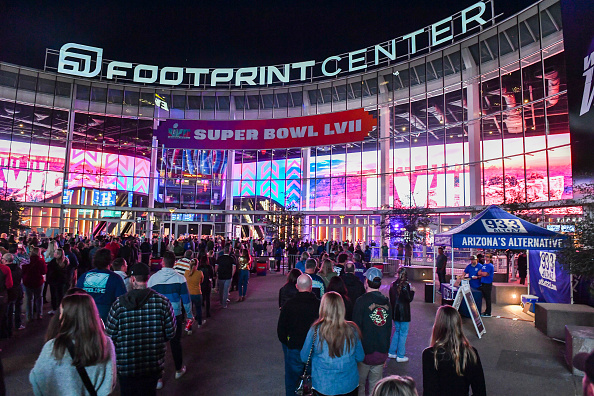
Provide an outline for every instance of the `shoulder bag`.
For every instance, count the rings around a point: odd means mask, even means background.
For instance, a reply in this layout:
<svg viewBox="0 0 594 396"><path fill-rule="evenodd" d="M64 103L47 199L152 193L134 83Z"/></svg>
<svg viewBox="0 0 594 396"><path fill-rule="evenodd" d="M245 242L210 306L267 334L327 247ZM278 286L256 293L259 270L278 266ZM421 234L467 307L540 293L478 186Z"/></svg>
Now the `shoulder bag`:
<svg viewBox="0 0 594 396"><path fill-rule="evenodd" d="M79 375L86 389L89 393L92 396L97 396L97 393L91 381L85 368L77 365L76 368ZM74 360L74 345L71 340L69 345L68 346L68 350L73 360Z"/></svg>
<svg viewBox="0 0 594 396"><path fill-rule="evenodd" d="M313 395L313 391L312 380L311 375L307 375L308 368L310 364L317 334L317 328L315 329L311 347L307 362L304 369L303 375L301 376L301 380L298 388L296 389L295 394L298 396L309 396Z"/></svg>

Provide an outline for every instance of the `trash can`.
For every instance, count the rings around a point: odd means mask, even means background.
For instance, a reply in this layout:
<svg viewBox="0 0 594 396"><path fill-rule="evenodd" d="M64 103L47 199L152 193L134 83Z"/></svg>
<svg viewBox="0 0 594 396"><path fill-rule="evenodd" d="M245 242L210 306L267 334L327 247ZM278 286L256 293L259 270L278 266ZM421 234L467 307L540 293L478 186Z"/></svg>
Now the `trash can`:
<svg viewBox="0 0 594 396"><path fill-rule="evenodd" d="M267 272L267 266L266 262L257 262L256 267L256 272L257 276L266 276Z"/></svg>
<svg viewBox="0 0 594 396"><path fill-rule="evenodd" d="M429 282L425 283L425 302L428 303L433 303L434 285L434 283L430 283Z"/></svg>

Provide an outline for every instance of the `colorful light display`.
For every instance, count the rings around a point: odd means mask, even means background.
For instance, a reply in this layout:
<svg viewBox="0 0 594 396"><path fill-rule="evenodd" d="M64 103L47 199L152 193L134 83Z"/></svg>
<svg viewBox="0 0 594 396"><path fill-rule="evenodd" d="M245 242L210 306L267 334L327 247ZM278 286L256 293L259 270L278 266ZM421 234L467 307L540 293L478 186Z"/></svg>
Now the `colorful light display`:
<svg viewBox="0 0 594 396"><path fill-rule="evenodd" d="M25 202L39 202L53 198L61 194L64 181L65 154L67 150L63 147L51 146L18 142L0 141L0 193L7 198ZM71 190L77 188L104 189L135 192L141 194L148 194L149 187L150 161L143 158L76 149L71 149L67 188Z"/></svg>

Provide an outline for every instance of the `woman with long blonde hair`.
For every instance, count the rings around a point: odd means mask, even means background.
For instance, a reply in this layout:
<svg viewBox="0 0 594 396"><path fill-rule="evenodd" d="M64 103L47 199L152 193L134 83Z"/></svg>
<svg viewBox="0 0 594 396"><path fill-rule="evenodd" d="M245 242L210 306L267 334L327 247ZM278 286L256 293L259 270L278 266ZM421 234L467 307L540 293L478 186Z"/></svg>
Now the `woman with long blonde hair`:
<svg viewBox="0 0 594 396"><path fill-rule="evenodd" d="M424 396L434 395L467 396L471 387L473 396L486 396L486 389L484 375L478 352L470 344L463 332L461 318L457 310L451 306L447 305L438 308L432 332L431 346L423 351L422 358Z"/></svg>
<svg viewBox="0 0 594 396"><path fill-rule="evenodd" d="M328 286L331 278L336 276L338 275L334 270L334 265L333 261L327 258L323 260L321 266L320 272L318 274L322 279L324 282L326 289Z"/></svg>
<svg viewBox="0 0 594 396"><path fill-rule="evenodd" d="M311 326L301 352L301 360L306 363L311 353L312 384L316 395L357 395L359 382L357 363L364 359L364 353L361 341L360 331L356 324L345 320L345 307L342 297L337 292L329 292L324 294L321 300L318 320Z"/></svg>
<svg viewBox="0 0 594 396"><path fill-rule="evenodd" d="M48 247L44 253L44 258L46 263L49 263L54 257L55 251L57 250L58 246L56 241L54 240L50 240L48 244Z"/></svg>

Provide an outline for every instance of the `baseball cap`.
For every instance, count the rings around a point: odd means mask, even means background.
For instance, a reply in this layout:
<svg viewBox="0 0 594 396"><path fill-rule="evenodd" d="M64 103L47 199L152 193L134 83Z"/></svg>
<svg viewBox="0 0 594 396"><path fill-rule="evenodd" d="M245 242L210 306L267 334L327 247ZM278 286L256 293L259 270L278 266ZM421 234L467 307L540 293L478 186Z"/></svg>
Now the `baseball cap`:
<svg viewBox="0 0 594 396"><path fill-rule="evenodd" d="M364 274L368 281L374 282L376 278L382 279L383 277L382 271L375 267L371 267Z"/></svg>
<svg viewBox="0 0 594 396"><path fill-rule="evenodd" d="M575 355L573 359L573 366L579 370L583 371L587 375L589 382L594 382L594 352L589 353L583 352Z"/></svg>
<svg viewBox="0 0 594 396"><path fill-rule="evenodd" d="M130 276L146 276L150 274L150 270L148 266L146 264L142 263L138 263L133 266L132 267L130 271Z"/></svg>
<svg viewBox="0 0 594 396"><path fill-rule="evenodd" d="M477 260L478 259L476 255L471 255L470 258L470 260Z"/></svg>

